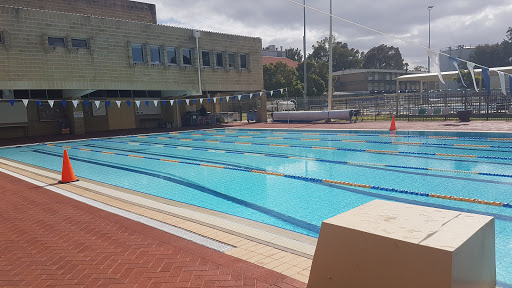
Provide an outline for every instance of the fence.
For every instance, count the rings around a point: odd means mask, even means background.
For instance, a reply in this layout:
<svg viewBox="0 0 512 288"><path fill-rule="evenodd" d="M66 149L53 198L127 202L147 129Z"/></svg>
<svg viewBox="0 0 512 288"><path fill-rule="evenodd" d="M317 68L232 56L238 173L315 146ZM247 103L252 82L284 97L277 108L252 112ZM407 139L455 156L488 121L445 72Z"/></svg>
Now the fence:
<svg viewBox="0 0 512 288"><path fill-rule="evenodd" d="M403 93L398 95L394 94L368 95L363 95L356 97L349 97L333 96L332 103L332 109L338 110L349 109L355 109L360 110L361 114L367 119L373 117L389 117L394 114L398 117L412 119L417 118L426 119L434 117L415 116L418 110L427 109L430 111L437 109L442 109L443 113L443 118L457 118L457 111L466 110L471 110L473 114L472 118L496 119L508 119L512 118L512 95L504 95L499 91L492 91L490 95L485 92L457 91L455 92ZM302 97L296 99L299 110L323 110L327 109L327 96L321 97L308 97L308 104L306 108ZM282 100L289 100L289 97L283 97Z"/></svg>

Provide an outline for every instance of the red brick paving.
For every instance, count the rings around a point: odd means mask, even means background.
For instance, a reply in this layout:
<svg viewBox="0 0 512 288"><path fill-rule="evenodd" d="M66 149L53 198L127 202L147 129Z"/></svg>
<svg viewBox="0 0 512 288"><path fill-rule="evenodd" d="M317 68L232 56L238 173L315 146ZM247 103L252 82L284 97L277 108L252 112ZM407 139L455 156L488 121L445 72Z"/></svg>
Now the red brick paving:
<svg viewBox="0 0 512 288"><path fill-rule="evenodd" d="M30 183L18 179L0 172L0 287L205 287L306 287L306 284L276 272L210 249L145 225L71 199Z"/></svg>

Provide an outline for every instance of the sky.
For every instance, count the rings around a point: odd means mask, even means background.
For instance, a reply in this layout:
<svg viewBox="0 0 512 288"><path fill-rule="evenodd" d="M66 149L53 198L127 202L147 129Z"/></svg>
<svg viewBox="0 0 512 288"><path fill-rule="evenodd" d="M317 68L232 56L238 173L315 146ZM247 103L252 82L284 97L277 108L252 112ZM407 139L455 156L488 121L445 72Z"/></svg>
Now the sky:
<svg viewBox="0 0 512 288"><path fill-rule="evenodd" d="M426 49L418 46L428 47L429 31L429 15L428 6L434 6L430 12L430 22L431 50L439 51L447 47L462 45L493 44L503 41L508 27L512 26L510 19L512 12L512 0L489 0L485 1L465 0L365 0L346 1L333 0L333 15L380 31L407 41L406 42L365 29L333 17L333 34L337 40L347 43L349 47L364 51L381 44L398 47L404 59L411 67L427 65ZM304 12L303 0L193 0L189 1L177 0L138 0L156 4L158 23L166 25L262 38L263 47L275 45L284 49L291 47L303 50ZM306 5L324 12L328 14L306 8L306 48L308 55L317 41L329 36L329 0L306 0Z"/></svg>

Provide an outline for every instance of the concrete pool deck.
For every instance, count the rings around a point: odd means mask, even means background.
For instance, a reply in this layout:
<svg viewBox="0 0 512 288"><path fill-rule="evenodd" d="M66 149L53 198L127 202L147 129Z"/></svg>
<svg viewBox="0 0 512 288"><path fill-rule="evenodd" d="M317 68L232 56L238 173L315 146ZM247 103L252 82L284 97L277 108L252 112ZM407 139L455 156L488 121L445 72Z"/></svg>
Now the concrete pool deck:
<svg viewBox="0 0 512 288"><path fill-rule="evenodd" d="M62 286L166 287L306 287L311 265L311 258L316 242L312 239L270 227L241 221L192 207L178 206L191 212L186 216L178 215L148 204L152 201L177 208L176 203L166 203L150 197L143 198L135 192L86 180L64 185L57 184L58 172L34 167L0 158L0 168L41 182L48 187L58 187L71 193L162 222L235 247L222 253L173 235L58 194L47 189L0 172L0 194L2 198L0 213L0 232L0 287ZM512 132L512 122L500 121L473 121L468 123L450 122L413 122L397 121L398 130L439 130ZM366 129L389 130L389 121L365 121L351 124L347 122L331 123L231 123L222 127L294 129ZM68 140L58 136L43 141ZM119 197L113 192L124 193L131 197ZM234 223L232 227L224 227L227 222Z"/></svg>

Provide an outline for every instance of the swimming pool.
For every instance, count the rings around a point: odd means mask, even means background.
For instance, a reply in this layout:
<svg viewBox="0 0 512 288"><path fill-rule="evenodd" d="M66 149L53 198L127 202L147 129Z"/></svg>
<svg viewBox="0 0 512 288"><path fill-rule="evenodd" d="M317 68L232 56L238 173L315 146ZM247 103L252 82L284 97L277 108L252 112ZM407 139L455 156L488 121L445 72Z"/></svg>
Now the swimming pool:
<svg viewBox="0 0 512 288"><path fill-rule="evenodd" d="M63 143L53 143L0 149L0 156L59 171L62 166L62 151L67 148L75 172L78 176L141 192L238 216L316 237L322 221L377 198L488 215L496 217L496 252L498 281L506 285L512 282L512 260L509 256L512 249L512 206L506 203L512 203L512 134L427 132L415 132L399 131L393 135L386 131L331 131L220 129L85 140Z"/></svg>

